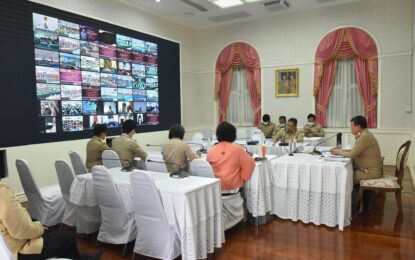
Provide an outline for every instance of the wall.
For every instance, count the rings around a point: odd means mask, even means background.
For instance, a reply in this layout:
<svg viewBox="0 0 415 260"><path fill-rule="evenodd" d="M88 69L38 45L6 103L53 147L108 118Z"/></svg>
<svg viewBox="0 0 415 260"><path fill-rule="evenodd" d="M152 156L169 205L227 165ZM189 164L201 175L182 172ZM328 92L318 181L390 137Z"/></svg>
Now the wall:
<svg viewBox="0 0 415 260"><path fill-rule="evenodd" d="M194 31L171 23L142 11L112 0L73 0L69 1L49 0L36 0L35 2L82 15L157 36L181 43L181 75L182 97L182 109L196 106L192 103L188 104L186 100L193 102L192 98L195 94L192 90L194 82L194 78L193 74L190 70L193 66L194 39L195 35ZM7 148L9 174L9 178L4 179L19 195L22 190L20 182L14 162L18 158L22 158L28 160L39 186L42 187L53 184L57 184L57 179L53 164L56 159L64 159L69 160L68 153L69 150L78 150L84 158L85 156L85 147L88 140L80 140L76 141L63 142L24 146ZM150 144L158 144L164 142L167 138L167 131L161 131L153 133L137 134L135 136L141 145ZM197 122L197 118L194 120L192 113L182 112L182 123L186 125L193 121Z"/></svg>
<svg viewBox="0 0 415 260"><path fill-rule="evenodd" d="M197 74L200 90L209 100L202 100L203 104L213 109L204 110L203 117L208 119L213 126L216 121L216 105L213 98L214 74L214 68L217 56L224 46L232 42L239 41L248 42L257 50L261 59L262 75L262 113L270 113L272 120L283 114L289 117L298 117L300 127L306 122L306 115L314 110L314 99L312 95L314 58L316 48L321 39L329 32L337 28L347 26L357 26L369 32L378 44L379 60L379 87L378 130L375 131L381 144L382 153L387 153L387 162L393 162L393 158L402 140L411 138L412 115L409 111L411 98L411 60L412 30L412 0L391 1L383 0L365 0L342 5L291 13L263 19L252 20L220 27L196 31L196 58L199 70ZM274 94L274 77L275 69L299 67L300 71L300 97L284 97L276 98ZM349 129L335 129L345 132Z"/></svg>

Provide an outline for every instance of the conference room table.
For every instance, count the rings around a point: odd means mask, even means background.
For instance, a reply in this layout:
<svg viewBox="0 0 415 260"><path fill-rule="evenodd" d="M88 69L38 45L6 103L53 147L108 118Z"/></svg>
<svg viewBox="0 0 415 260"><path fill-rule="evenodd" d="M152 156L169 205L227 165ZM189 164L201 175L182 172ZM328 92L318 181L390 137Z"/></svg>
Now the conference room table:
<svg viewBox="0 0 415 260"><path fill-rule="evenodd" d="M192 176L183 179L171 178L168 173L152 172L146 171L152 176L160 193L168 222L172 225L176 226L180 233L182 255L182 259L203 259L207 257L207 253L213 253L215 248L220 248L225 241L224 232L222 222L222 208L220 180L215 178L207 178ZM98 205L95 196L93 188L92 173L87 174L77 175L71 187L70 196L70 202L76 205L81 206L94 207ZM122 172L120 168L111 168L109 171L121 196L125 209L129 212L133 212L133 207L129 177L132 172Z"/></svg>

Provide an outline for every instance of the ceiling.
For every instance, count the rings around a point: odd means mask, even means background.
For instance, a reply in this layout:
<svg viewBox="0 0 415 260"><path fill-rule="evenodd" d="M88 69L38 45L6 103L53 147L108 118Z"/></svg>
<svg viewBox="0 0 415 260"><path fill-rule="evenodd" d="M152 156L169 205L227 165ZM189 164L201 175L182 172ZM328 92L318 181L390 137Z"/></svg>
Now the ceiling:
<svg viewBox="0 0 415 260"><path fill-rule="evenodd" d="M345 4L362 0L285 0L290 5L287 9L282 3L284 0L265 0L234 7L222 9L207 0L160 0L160 3L153 0L117 0L128 5L150 13L186 27L197 30L211 27L220 26L226 24L265 17L310 9L321 8L328 6ZM270 2L279 2L279 3L266 7L263 5ZM193 6L196 6L207 11L201 11Z"/></svg>

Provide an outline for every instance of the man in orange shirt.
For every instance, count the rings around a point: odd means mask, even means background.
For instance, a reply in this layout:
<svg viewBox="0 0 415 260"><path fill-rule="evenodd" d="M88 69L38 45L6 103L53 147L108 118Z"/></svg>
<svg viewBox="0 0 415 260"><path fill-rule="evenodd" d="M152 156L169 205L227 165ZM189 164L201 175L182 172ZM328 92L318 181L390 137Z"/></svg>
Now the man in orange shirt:
<svg viewBox="0 0 415 260"><path fill-rule="evenodd" d="M243 205L243 199L239 190L244 184L244 182L250 179L255 167L255 161L246 152L244 148L237 144L232 143L236 140L236 129L233 125L226 122L223 122L217 126L216 135L219 143L210 149L207 155L207 160L211 165L214 173L217 178L221 179L222 193L224 225L226 230L232 227L242 220L244 216Z"/></svg>

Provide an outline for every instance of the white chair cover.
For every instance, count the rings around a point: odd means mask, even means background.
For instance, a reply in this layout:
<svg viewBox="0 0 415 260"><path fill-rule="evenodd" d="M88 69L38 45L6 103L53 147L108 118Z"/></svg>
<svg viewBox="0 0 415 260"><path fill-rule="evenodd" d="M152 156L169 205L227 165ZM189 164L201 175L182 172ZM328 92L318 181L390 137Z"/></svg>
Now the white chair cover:
<svg viewBox="0 0 415 260"><path fill-rule="evenodd" d="M206 140L212 139L213 131L211 128L206 128L208 127L202 129L202 131L203 139Z"/></svg>
<svg viewBox="0 0 415 260"><path fill-rule="evenodd" d="M76 176L81 174L88 173L88 171L79 153L75 151L69 151L69 156Z"/></svg>
<svg viewBox="0 0 415 260"><path fill-rule="evenodd" d="M112 177L104 166L94 166L92 169L92 173L94 190L97 202L101 211L101 224L98 235L97 240L105 243L120 244L125 244L135 239L137 234L137 229L134 220L134 211L128 212L124 205L115 185Z"/></svg>
<svg viewBox="0 0 415 260"><path fill-rule="evenodd" d="M262 133L256 133L252 135L251 139L254 141L258 141L259 143L264 142L262 141L266 139L265 138Z"/></svg>
<svg viewBox="0 0 415 260"><path fill-rule="evenodd" d="M8 248L4 240L2 235L0 235L0 259L7 260L13 260L13 255L9 249Z"/></svg>
<svg viewBox="0 0 415 260"><path fill-rule="evenodd" d="M203 144L204 140L203 142L203 134L199 132L198 132L194 134L192 138L192 142L195 143L199 143Z"/></svg>
<svg viewBox="0 0 415 260"><path fill-rule="evenodd" d="M168 171L161 155L149 154L146 159L146 169L149 171L161 172L165 172L167 173ZM155 162L150 162L153 161Z"/></svg>
<svg viewBox="0 0 415 260"><path fill-rule="evenodd" d="M247 138L247 133L245 128L237 128L237 139L243 139Z"/></svg>
<svg viewBox="0 0 415 260"><path fill-rule="evenodd" d="M40 221L43 225L48 226L53 226L62 223L62 221L66 205L65 201L62 197L61 188L57 185L51 186L39 189L34 179L31 171L26 161L25 160L17 159L16 164L17 169L23 188L28 199L29 209L29 213L32 218Z"/></svg>
<svg viewBox="0 0 415 260"><path fill-rule="evenodd" d="M73 181L75 177L69 165L66 161L62 160L56 160L55 165L56 171L60 188L61 188L62 196L66 203L65 214L64 212L63 223L69 226L76 226L77 206L71 203L69 199L70 197L70 189Z"/></svg>
<svg viewBox="0 0 415 260"><path fill-rule="evenodd" d="M134 252L146 256L162 259L173 259L181 254L181 246L178 232L173 226L168 224L160 195L156 187L153 179L145 172L134 170L130 176L131 189L132 193L136 224L139 228L134 249Z"/></svg>
<svg viewBox="0 0 415 260"><path fill-rule="evenodd" d="M104 150L102 154L102 158L103 164L107 169L114 168L122 168L122 165L120 159L118 155L115 151L111 150Z"/></svg>
<svg viewBox="0 0 415 260"><path fill-rule="evenodd" d="M243 203L243 199L241 195L241 193L236 193L236 194L228 196L222 196L222 200L223 210L222 215L224 230L227 230L231 228L240 222L244 217Z"/></svg>
<svg viewBox="0 0 415 260"><path fill-rule="evenodd" d="M211 166L207 160L203 159L195 159L191 161L190 166L190 173L195 176L204 177L208 177L213 178L215 177Z"/></svg>

